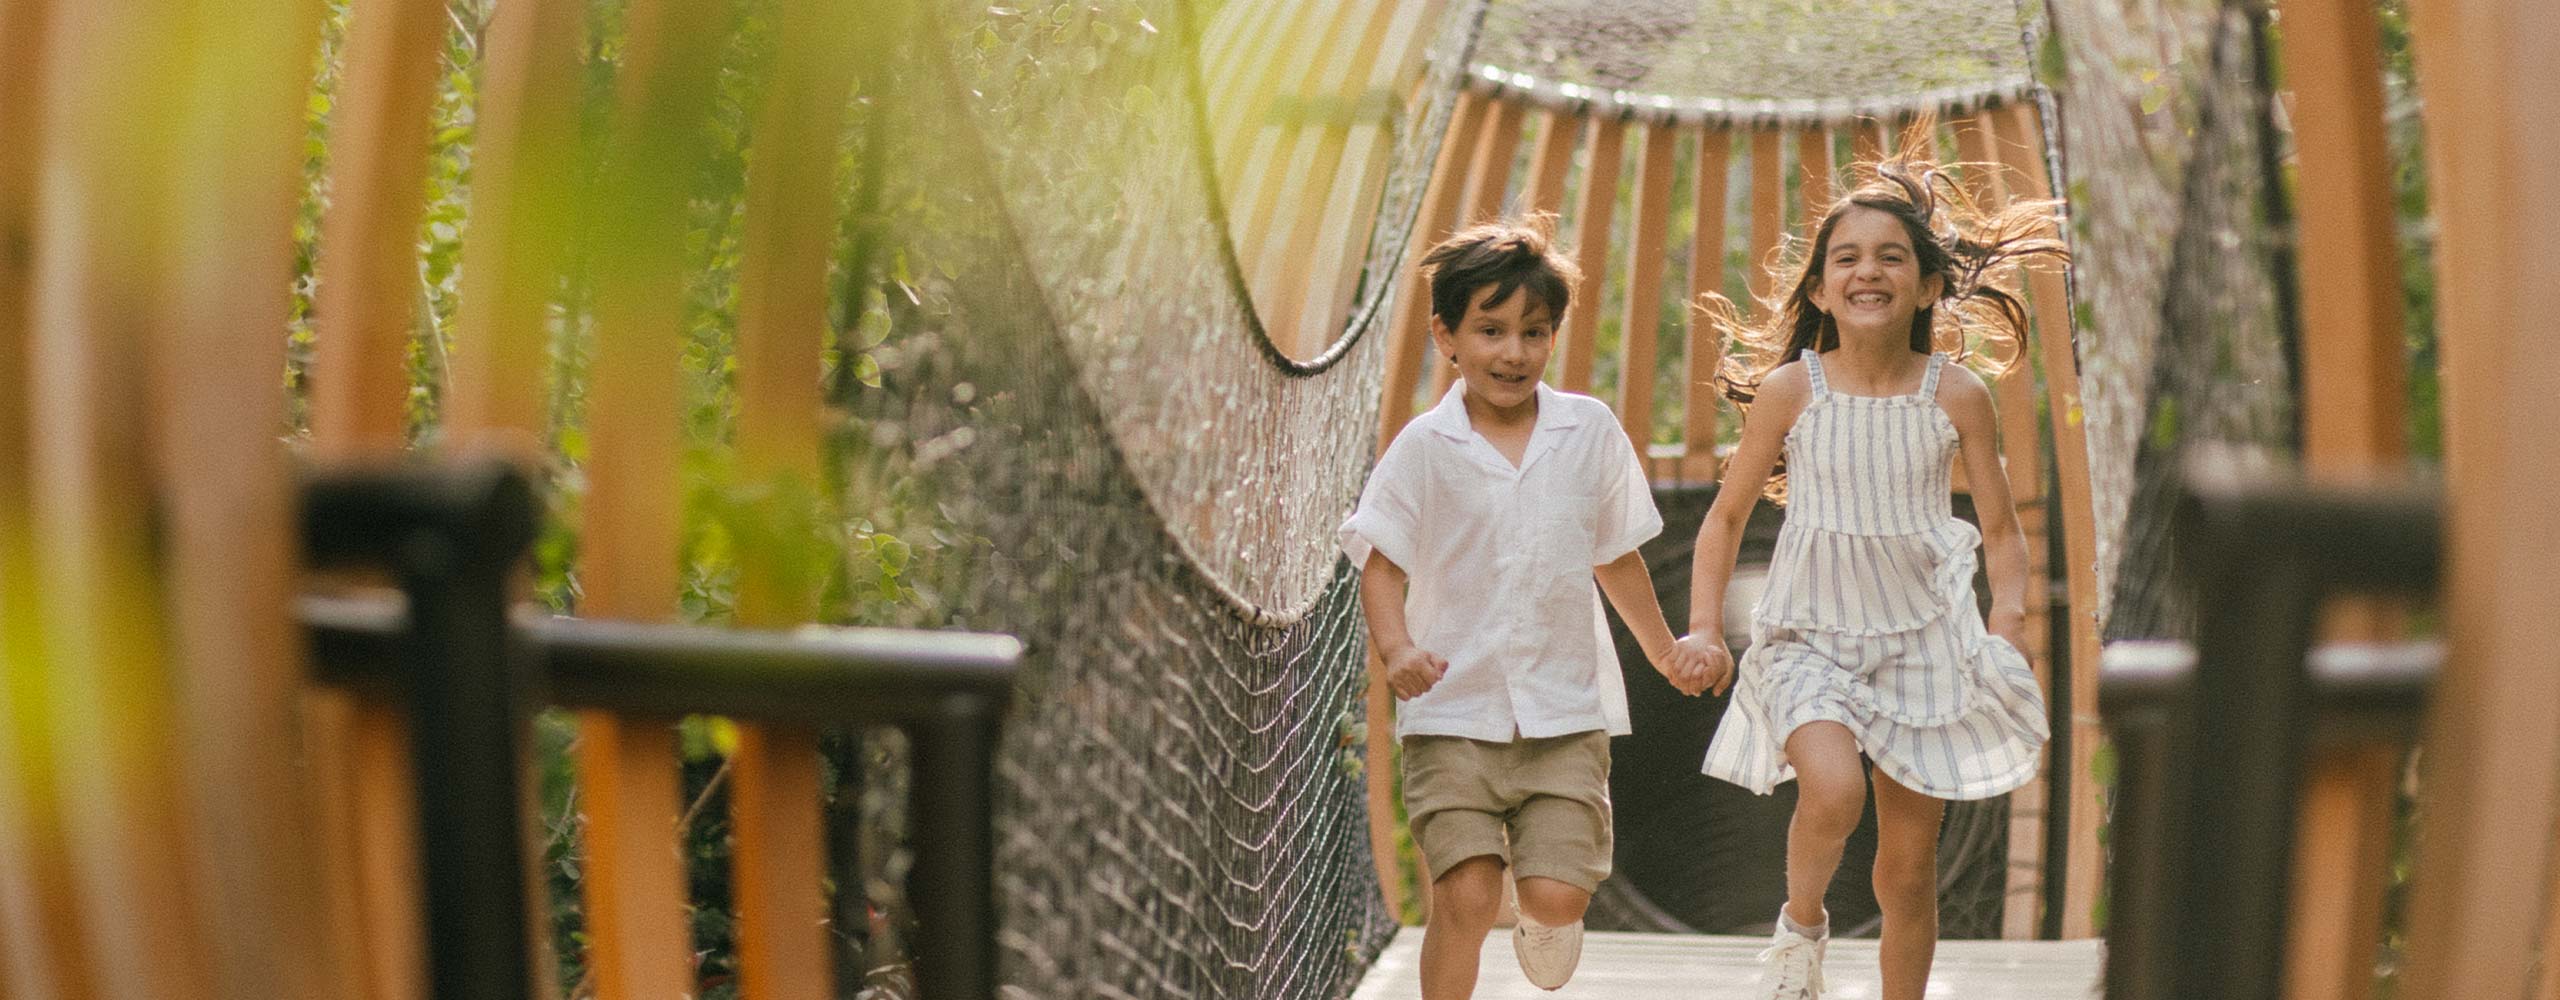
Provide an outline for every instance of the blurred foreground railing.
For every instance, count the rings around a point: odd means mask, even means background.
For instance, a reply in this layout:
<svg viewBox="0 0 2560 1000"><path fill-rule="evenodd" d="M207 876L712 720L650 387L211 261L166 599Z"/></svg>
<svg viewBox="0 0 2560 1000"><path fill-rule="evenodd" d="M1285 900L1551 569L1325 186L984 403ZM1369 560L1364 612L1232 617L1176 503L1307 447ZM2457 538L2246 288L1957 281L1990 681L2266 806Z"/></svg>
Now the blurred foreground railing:
<svg viewBox="0 0 2560 1000"><path fill-rule="evenodd" d="M2113 811L2107 994L2113 1000L2274 1000L2281 993L2294 924L2326 915L2304 907L2297 882L2345 888L2319 907L2369 908L2376 925L2387 884L2399 755L2414 739L2442 651L2434 643L2314 644L2315 629L2332 598L2362 596L2430 597L2437 585L2441 546L2437 500L2414 488L2352 490L2284 481L2199 484L2181 510L2181 555L2198 586L2199 642L2117 644L2106 651L2102 708L2122 763ZM2301 871L2310 840L2357 840L2352 870ZM2366 969L2378 940L2360 943ZM2352 765L2379 757L2380 768Z"/></svg>
<svg viewBox="0 0 2560 1000"><path fill-rule="evenodd" d="M890 724L909 732L914 745L914 865L907 879L917 918L916 972L925 997L993 997L995 950L992 902L992 757L1021 645L1010 636L864 629L782 634L515 615L507 594L539 515L531 488L510 466L492 464L456 470L404 469L333 474L309 484L302 523L309 560L317 568L365 567L386 571L399 589L396 597L307 597L302 606L323 681L373 690L408 709L419 825L428 979L433 1000L520 1000L542 995L529 930L528 816L521 779L529 722L541 705L560 705L652 720L702 713L797 725ZM675 854L679 832L671 822L655 835ZM823 803L805 804L815 824Z"/></svg>

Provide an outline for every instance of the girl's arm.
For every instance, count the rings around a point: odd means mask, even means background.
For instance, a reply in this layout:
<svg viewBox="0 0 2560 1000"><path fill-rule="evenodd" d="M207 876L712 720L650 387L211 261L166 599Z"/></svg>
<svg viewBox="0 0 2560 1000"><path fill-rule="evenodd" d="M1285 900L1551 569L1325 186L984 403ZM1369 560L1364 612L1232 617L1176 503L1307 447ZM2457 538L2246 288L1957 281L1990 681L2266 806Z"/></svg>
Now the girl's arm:
<svg viewBox="0 0 2560 1000"><path fill-rule="evenodd" d="M1689 634L1715 636L1721 645L1723 599L1737 559L1744 528L1783 451L1785 437L1809 397L1809 382L1800 362L1790 362L1771 372L1760 388L1758 398L1744 423L1739 444L1727 466L1717 494L1699 529L1694 557Z"/></svg>
<svg viewBox="0 0 2560 1000"><path fill-rule="evenodd" d="M1783 450L1786 436L1810 397L1810 384L1801 362L1790 362L1772 371L1759 388L1757 399L1744 423L1739 444L1727 466L1716 496L1699 529L1693 561L1689 634L1682 642L1695 645L1708 659L1716 692L1722 693L1733 681L1730 651L1725 648L1721 618L1725 592L1732 576L1746 524Z"/></svg>
<svg viewBox="0 0 2560 1000"><path fill-rule="evenodd" d="M1984 563L1992 594L1992 609L1986 623L1989 630L2023 651L2028 567L2025 540L2016 515L1997 442L1997 419L1991 392L1975 373L1960 366L1948 365L1938 398L1958 430L1962 460L1983 540Z"/></svg>

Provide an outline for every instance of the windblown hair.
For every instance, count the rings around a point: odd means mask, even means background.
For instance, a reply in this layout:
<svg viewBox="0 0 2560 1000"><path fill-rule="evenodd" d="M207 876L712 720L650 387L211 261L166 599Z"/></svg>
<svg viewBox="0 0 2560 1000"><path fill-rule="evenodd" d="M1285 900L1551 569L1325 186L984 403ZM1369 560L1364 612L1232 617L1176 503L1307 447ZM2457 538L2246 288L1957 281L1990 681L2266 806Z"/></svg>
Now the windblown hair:
<svg viewBox="0 0 2560 1000"><path fill-rule="evenodd" d="M1551 322L1560 326L1579 274L1573 259L1553 247L1543 227L1550 219L1534 216L1526 221L1479 224L1456 233L1431 249L1420 262L1430 292L1432 314L1451 330L1458 328L1479 290L1489 285L1495 290L1485 306L1499 306L1524 287L1547 310Z"/></svg>
<svg viewBox="0 0 2560 1000"><path fill-rule="evenodd" d="M1944 352L1996 379L2019 365L2030 319L2018 289L2024 266L2067 264L2068 250L2055 235L2059 202L2023 199L1996 209L1976 204L1948 170L1993 170L1994 164L1936 164L1909 154L1854 168L1863 181L1829 207L1808 241L1792 238L1771 270L1773 278L1793 277L1776 299L1762 302L1763 320L1747 323L1730 301L1713 294L1701 305L1703 326L1741 348L1728 353L1715 378L1720 391L1746 413L1768 375L1806 350L1829 351L1839 347L1839 333L1831 317L1813 304L1812 296L1822 285L1830 238L1843 216L1858 206L1885 212L1901 222L1911 241L1921 278L1943 277L1941 297L1914 312L1908 345L1916 353ZM1783 503L1784 472L1772 475L1767 495ZM1915 127L1906 148L1927 148L1925 124Z"/></svg>

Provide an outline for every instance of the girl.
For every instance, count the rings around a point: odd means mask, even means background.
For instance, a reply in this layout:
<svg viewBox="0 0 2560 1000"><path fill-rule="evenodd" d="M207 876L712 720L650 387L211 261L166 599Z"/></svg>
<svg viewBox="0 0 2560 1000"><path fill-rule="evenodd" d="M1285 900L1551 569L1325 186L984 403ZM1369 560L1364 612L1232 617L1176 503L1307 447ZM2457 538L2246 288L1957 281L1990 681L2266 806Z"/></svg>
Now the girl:
<svg viewBox="0 0 2560 1000"><path fill-rule="evenodd" d="M1870 761L1880 833L1873 884L1883 912L1882 977L1885 1000L1921 1000L1937 937L1935 848L1945 800L1997 797L2032 778L2049 731L2039 686L2021 650L2027 557L1996 446L1992 394L1964 364L1967 327L2019 344L2026 329L2024 306L2002 287L2023 259L2063 259L2062 245L2040 235L2052 223L2051 204L2021 204L1986 220L1936 171L1909 160L1878 164L1873 177L1823 216L1800 274L1765 332L1725 327L1762 351L1755 376L1738 366L1719 377L1731 397L1749 403L1740 443L1698 536L1690 635L1717 674L1731 664L1719 618L1747 515L1765 489L1777 501L1792 495L1732 698L1708 751L1703 771L1765 795L1791 777L1801 784L1788 838L1787 895L1756 995L1767 1000L1818 1000L1828 922L1822 899L1864 806ZM1949 467L1961 454L1981 530L1951 516ZM1993 599L1987 626L1971 591L1978 543L1985 550Z"/></svg>

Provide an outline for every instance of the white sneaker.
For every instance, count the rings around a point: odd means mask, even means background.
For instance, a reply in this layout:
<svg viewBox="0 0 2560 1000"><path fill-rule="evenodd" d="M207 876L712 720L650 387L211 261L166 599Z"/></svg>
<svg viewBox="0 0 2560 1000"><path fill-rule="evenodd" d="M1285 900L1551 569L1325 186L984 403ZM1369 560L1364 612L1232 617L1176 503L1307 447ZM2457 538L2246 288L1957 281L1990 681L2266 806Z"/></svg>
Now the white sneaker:
<svg viewBox="0 0 2560 1000"><path fill-rule="evenodd" d="M1557 990L1568 982L1578 966L1584 934L1584 921L1578 920L1566 925L1552 927L1537 925L1522 913L1513 925L1513 946L1519 966L1530 983L1544 990Z"/></svg>
<svg viewBox="0 0 2560 1000"><path fill-rule="evenodd" d="M1783 917L1773 937L1773 944L1758 955L1763 967L1753 997L1757 1000L1820 1000L1824 986L1822 964L1828 938L1810 938L1787 929Z"/></svg>

